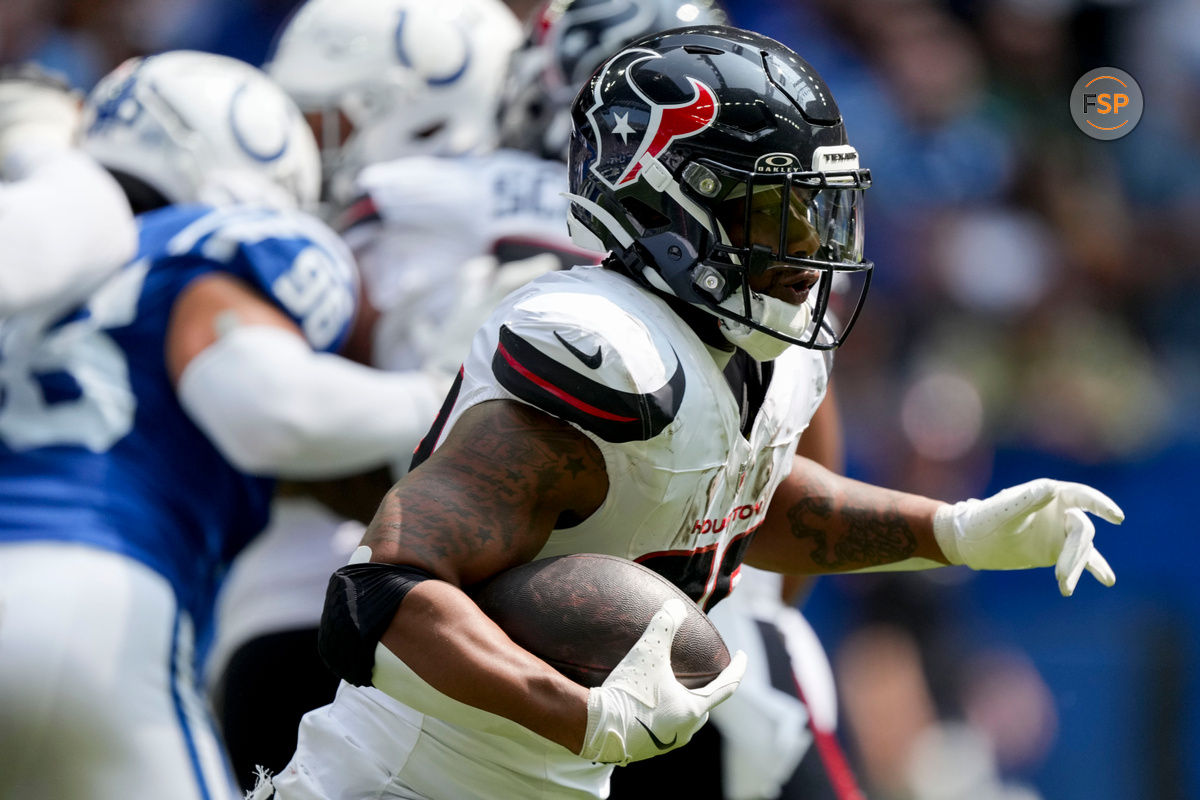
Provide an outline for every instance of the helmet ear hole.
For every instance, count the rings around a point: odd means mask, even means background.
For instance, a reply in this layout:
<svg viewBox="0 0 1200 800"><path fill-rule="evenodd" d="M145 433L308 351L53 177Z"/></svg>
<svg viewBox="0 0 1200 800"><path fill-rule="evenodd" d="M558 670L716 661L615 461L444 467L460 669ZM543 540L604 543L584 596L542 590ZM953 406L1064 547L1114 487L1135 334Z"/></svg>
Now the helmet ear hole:
<svg viewBox="0 0 1200 800"><path fill-rule="evenodd" d="M168 205L170 201L160 192L145 181L124 171L110 168L110 173L124 192L134 214L141 214Z"/></svg>
<svg viewBox="0 0 1200 800"><path fill-rule="evenodd" d="M669 218L643 201L635 197L623 197L619 202L633 221L642 228L643 232L653 231L669 227L671 223Z"/></svg>
<svg viewBox="0 0 1200 800"><path fill-rule="evenodd" d="M420 140L429 139L441 132L446 126L444 121L439 121L430 125L415 132L414 138Z"/></svg>

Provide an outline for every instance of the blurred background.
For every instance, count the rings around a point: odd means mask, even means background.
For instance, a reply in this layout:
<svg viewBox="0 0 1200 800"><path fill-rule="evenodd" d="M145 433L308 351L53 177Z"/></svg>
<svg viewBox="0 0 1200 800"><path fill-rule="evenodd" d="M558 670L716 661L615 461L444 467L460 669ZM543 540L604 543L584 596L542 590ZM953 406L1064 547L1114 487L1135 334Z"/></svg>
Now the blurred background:
<svg viewBox="0 0 1200 800"><path fill-rule="evenodd" d="M837 356L835 375L853 477L952 500L983 495L1039 475L1086 482L1110 494L1129 515L1121 529L1101 524L1097 540L1119 578L1111 591L1085 578L1073 599L1062 599L1048 571L979 574L957 569L918 574L822 579L804 609L828 648L837 673L846 741L869 796L878 800L1200 798L1200 583L1192 575L1200 556L1189 500L1200 471L1200 0L980 0L727 0L736 23L782 40L810 61L835 89L854 143L876 179L868 198L868 252L877 265L874 287L856 332ZM183 47L223 53L260 65L295 0L4 0L0 5L0 64L32 59L60 72L84 91L125 57ZM1133 133L1111 143L1089 139L1071 121L1067 97L1078 76L1100 65L1119 67L1138 79L1145 111ZM533 3L512 0L514 11L527 15Z"/></svg>

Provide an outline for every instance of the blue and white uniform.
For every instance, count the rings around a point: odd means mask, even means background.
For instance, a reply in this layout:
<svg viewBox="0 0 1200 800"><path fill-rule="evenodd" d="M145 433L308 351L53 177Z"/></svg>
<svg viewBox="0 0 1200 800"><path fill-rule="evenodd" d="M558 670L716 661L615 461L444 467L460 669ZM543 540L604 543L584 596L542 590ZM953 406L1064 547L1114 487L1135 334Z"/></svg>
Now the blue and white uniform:
<svg viewBox="0 0 1200 800"><path fill-rule="evenodd" d="M231 559L266 525L272 481L237 471L195 425L179 402L164 358L164 343L176 299L194 280L216 273L231 275L259 292L294 321L315 351L335 351L347 333L356 306L355 272L342 245L322 223L299 212L176 206L142 215L138 255L79 307L57 315L29 313L0 321L0 692L6 699L0 721L0 796L42 797L34 786L45 785L48 797L93 796L212 798L233 796L221 753L192 682L210 636L215 596ZM194 775L191 787L155 782L173 773ZM53 744L41 734L66 728L79 732ZM180 757L191 761L191 771L176 768ZM146 662L162 668L146 675Z"/></svg>

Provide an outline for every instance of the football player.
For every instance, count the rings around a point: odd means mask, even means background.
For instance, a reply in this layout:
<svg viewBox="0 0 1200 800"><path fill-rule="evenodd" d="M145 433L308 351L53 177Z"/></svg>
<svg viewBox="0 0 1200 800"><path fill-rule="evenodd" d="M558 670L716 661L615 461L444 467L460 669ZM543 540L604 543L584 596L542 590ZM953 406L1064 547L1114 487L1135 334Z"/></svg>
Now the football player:
<svg viewBox="0 0 1200 800"><path fill-rule="evenodd" d="M182 51L127 61L98 84L85 103L83 148L112 173L140 215L137 256L75 308L29 310L4 320L0 333L0 578L0 796L30 798L154 797L181 800L238 796L195 677L212 633L213 598L231 559L266 523L273 476L332 476L377 465L412 446L422 429L412 421L438 408L449 378L372 370L333 354L347 334L356 306L355 270L348 249L322 222L296 209L315 202L321 175L315 141L294 103L261 72L232 58Z"/></svg>
<svg viewBox="0 0 1200 800"><path fill-rule="evenodd" d="M267 68L306 111L322 141L331 206L347 206L336 221L363 274L364 301L355 336L358 358L385 369L409 369L436 361L457 368L467 353L429 334L449 326L473 332L500 298L530 278L549 269L598 258L572 245L566 226L565 128L552 154L518 134L519 125L508 124L509 144L534 149L496 148L495 108L506 61L519 37L515 19L497 0L451 3L447 12L413 0L362 3L309 0L283 30ZM361 524L338 513L355 514L343 501L332 508L308 487L276 497L269 528L235 564L221 598L221 623L213 657L213 693L237 774L244 785L252 785L259 764L278 771L295 750L296 726L302 714L331 700L338 682L317 653L316 639L327 575L345 562L361 534ZM639 0L633 27L627 5L615 4L615 18L595 14L590 0L572 17L559 5L554 19L588 17L598 32L619 24L626 39L667 26L664 11L693 6L674 0ZM570 80L577 87L615 44L606 36L587 53L578 53ZM519 89L509 97L513 117L539 127L528 108L533 99ZM433 53L462 53L461 70L432 72ZM537 54L550 29L539 20L522 53ZM285 658L293 667L282 680L274 665ZM410 454L394 466L397 476L408 470ZM379 493L370 495L364 521L373 513ZM555 97L565 117L570 96ZM412 52L405 59L393 42Z"/></svg>
<svg viewBox="0 0 1200 800"><path fill-rule="evenodd" d="M718 795L735 800L771 796L814 797L834 790L849 798L856 787L836 736L836 698L826 655L802 616L793 608L799 587L770 572L743 570L734 602L722 603L712 619L731 646L771 657L753 660L738 692L715 712L701 743L676 751L670 758L641 761L635 768L613 772L611 798L642 797L646 786L671 785L678 791ZM719 5L678 0L643 0L632 5L612 0L576 0L545 5L530 27L529 35L514 57L501 103L501 140L516 163L529 163L562 165L561 183L565 185L570 126L570 107L578 89L607 56L645 34L691 24L721 24L729 21ZM840 471L840 432L834 404L827 398L800 444L803 453L835 471Z"/></svg>
<svg viewBox="0 0 1200 800"><path fill-rule="evenodd" d="M113 178L76 147L80 97L63 83L31 64L0 69L0 318L51 302L74 303L127 261L135 251L137 235L130 209Z"/></svg>
<svg viewBox="0 0 1200 800"><path fill-rule="evenodd" d="M686 743L715 706L734 692L746 664L743 654L705 688L687 689L671 675L668 650L684 610L669 601L602 686L587 690L515 644L471 600L465 590L498 572L541 556L594 551L635 559L665 575L706 608L723 598L740 563L789 574L965 565L981 570L1055 566L1061 592L1071 594L1084 568L1109 585L1113 572L1094 547L1090 512L1119 523L1120 508L1092 487L1041 479L981 500L948 503L848 480L796 454L798 439L824 394L828 377L823 351L841 343L858 313L853 308L839 327L825 324L834 276L865 276L873 267L862 255L862 194L871 181L849 142L830 89L802 58L769 38L726 27L699 27L641 39L604 62L572 106L571 221L577 240L612 251L603 265L549 273L510 295L482 327L443 411L416 454L417 466L386 495L353 560L332 577L322 624L322 652L344 680L333 703L304 716L296 755L273 785L283 800L335 797L603 797L612 765L648 758ZM731 388L724 369L735 358L756 366Z"/></svg>
<svg viewBox="0 0 1200 800"><path fill-rule="evenodd" d="M360 322L362 358L382 368L401 369L448 360L456 369L467 353L431 341L430 334L449 316L474 329L485 318L470 309L494 306L508 291L549 268L597 260L597 255L572 246L566 226L566 115L575 90L613 49L643 34L692 21L723 21L714 8L675 0L639 0L633 4L591 0L548 6L535 20L516 60L518 79L507 81L501 102L504 134L496 149L495 106L503 71L497 63L516 43L512 16L495 2L452 4L447 14L410 0L368 5L309 0L282 33L268 69L305 109L322 135L331 192L338 204L353 196L338 223L363 272L367 302ZM354 527L311 497L280 497L269 530L235 566L222 601L223 634L213 657L223 675L216 692L238 773L245 780L257 762L281 768L293 751L300 713L330 700L337 681L316 654L316 632L327 574L344 563L355 542ZM399 63L391 41L405 41L416 52L459 52L466 41L472 55L454 81L435 81L412 67L429 57ZM410 115L391 115L388 102L364 103L366 95L385 96L403 93ZM541 129L552 111L560 134L553 142L527 133ZM548 47L561 54L568 41L579 43L566 63L543 61ZM273 667L284 652L296 669L282 682ZM358 41L358 48L329 46L335 40ZM455 26L421 20L436 13ZM545 99L538 93L548 85L560 90ZM314 704L315 686L329 695ZM396 465L398 475L408 470L408 458ZM424 30L422 40L411 39L413 30Z"/></svg>

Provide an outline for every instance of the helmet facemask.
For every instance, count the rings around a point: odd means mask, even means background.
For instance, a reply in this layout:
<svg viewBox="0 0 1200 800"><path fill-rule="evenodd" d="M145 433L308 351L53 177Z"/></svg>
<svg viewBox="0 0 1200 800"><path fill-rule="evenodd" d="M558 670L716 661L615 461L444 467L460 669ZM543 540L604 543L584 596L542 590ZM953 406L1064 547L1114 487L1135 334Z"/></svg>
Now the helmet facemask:
<svg viewBox="0 0 1200 800"><path fill-rule="evenodd" d="M645 281L719 317L722 335L758 360L772 360L793 344L820 350L833 350L844 341L857 318L869 286L873 263L863 258L863 192L872 184L869 170L858 169L854 149L844 145L825 148L813 158L820 163L828 152L852 162L852 168L824 171L763 172L739 170L704 157L683 165L679 180L658 180L661 191L640 180L618 199L624 218L635 226L628 247L637 251ZM595 215L599 207L583 208Z"/></svg>
<svg viewBox="0 0 1200 800"><path fill-rule="evenodd" d="M566 160L571 136L570 107L580 87L607 58L635 40L654 33L687 25L727 24L728 16L717 0L546 0L530 20L525 41L512 58L499 106L500 139L503 146L531 152L548 159Z"/></svg>
<svg viewBox="0 0 1200 800"><path fill-rule="evenodd" d="M870 172L856 168L831 171L760 173L733 169L708 159L697 159L683 168L681 190L696 201L687 210L703 212L698 221L706 234L707 246L687 275L695 302L721 318L721 329L727 339L761 360L773 359L791 344L816 349L833 349L843 341L855 321L869 282L872 263L863 259L863 191L870 186ZM829 312L832 299L854 297L854 305L843 310L846 324L836 327ZM853 156L851 147L828 148Z"/></svg>
<svg viewBox="0 0 1200 800"><path fill-rule="evenodd" d="M355 193L354 182L361 170L372 163L390 160L401 155L444 154L438 148L441 142L425 143L428 138L420 135L418 125L436 133L446 127L449 115L438 110L428 99L429 90L415 76L394 68L328 96L299 97L299 102L317 135L321 156L326 199L344 202Z"/></svg>
<svg viewBox="0 0 1200 800"><path fill-rule="evenodd" d="M552 44L531 38L513 55L500 98L498 117L499 139L502 146L530 152L547 159L565 160L570 137L570 106L578 88L568 83L556 58Z"/></svg>

